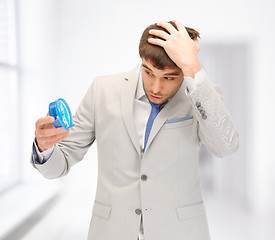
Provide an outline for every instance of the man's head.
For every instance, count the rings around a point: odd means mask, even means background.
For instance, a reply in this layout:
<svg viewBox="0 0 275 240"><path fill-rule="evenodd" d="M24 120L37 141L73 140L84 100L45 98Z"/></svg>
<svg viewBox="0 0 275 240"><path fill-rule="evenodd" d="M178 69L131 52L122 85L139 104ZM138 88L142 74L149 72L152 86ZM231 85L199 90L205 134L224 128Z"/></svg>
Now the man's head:
<svg viewBox="0 0 275 240"><path fill-rule="evenodd" d="M148 38L158 38L148 33L152 29L162 30L168 33L167 30L161 27L154 23L145 29L141 38L139 46L139 53L142 60L142 74L143 84L144 90L149 100L154 103L159 104L166 102L170 98L176 94L182 83L183 79L183 73L181 69L171 60L163 48L159 46L152 44L148 43ZM196 39L200 37L198 32L193 29L185 27L191 39ZM170 21L169 23L173 25L177 29L175 23Z"/></svg>
<svg viewBox="0 0 275 240"><path fill-rule="evenodd" d="M168 33L167 30L159 26L155 23L147 27L144 31L140 40L139 49L139 54L141 58L151 62L155 67L159 69L170 68L177 68L178 66L170 59L165 51L162 47L155 45L151 44L148 42L148 38L159 38L155 36L148 33L152 29L160 30L164 31ZM194 39L200 38L200 33L195 30L191 28L186 27L186 29L191 39L196 40ZM169 23L173 25L177 30L177 28L174 22L173 21L169 21Z"/></svg>

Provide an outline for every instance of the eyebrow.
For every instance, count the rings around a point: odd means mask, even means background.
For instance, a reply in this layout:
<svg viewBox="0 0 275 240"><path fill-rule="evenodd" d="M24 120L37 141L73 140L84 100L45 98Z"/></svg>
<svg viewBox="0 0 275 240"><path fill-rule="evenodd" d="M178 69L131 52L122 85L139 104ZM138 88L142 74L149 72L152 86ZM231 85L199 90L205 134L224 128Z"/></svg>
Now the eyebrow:
<svg viewBox="0 0 275 240"><path fill-rule="evenodd" d="M179 76L180 74L181 73L177 70L173 72L166 73L163 75L169 76L167 75L172 76L172 75L175 76ZM143 64L142 65L143 67L150 71L152 71L147 65Z"/></svg>

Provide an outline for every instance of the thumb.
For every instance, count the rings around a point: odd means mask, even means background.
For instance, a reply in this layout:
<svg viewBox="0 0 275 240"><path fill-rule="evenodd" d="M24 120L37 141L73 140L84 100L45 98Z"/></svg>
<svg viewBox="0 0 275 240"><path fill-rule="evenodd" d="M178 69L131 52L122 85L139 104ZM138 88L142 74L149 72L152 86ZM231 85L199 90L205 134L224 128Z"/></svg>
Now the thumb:
<svg viewBox="0 0 275 240"><path fill-rule="evenodd" d="M51 117L47 119L50 119L51 122L54 122L55 120L55 118L54 117L49 115L49 113L48 111L46 117Z"/></svg>

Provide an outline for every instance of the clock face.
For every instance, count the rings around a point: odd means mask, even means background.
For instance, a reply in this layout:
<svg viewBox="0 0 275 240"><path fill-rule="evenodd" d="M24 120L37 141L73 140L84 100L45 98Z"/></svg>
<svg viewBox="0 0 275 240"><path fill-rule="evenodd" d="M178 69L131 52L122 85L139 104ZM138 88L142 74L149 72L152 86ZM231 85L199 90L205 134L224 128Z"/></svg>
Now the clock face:
<svg viewBox="0 0 275 240"><path fill-rule="evenodd" d="M56 121L53 123L55 127L64 127L66 130L74 126L70 109L67 103L64 99L60 98L56 101L51 103L49 107L49 115L55 117Z"/></svg>
<svg viewBox="0 0 275 240"><path fill-rule="evenodd" d="M59 117L60 121L63 123L65 128L68 128L70 125L71 121L70 116L70 112L68 108L66 106L62 100L61 99L58 103L58 107Z"/></svg>

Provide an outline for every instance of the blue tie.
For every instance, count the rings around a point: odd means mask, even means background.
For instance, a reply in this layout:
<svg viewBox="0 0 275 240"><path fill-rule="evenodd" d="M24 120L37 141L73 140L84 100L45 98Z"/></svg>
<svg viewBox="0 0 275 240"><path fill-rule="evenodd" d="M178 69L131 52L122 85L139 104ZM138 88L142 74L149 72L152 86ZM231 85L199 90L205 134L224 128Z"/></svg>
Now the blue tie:
<svg viewBox="0 0 275 240"><path fill-rule="evenodd" d="M152 109L151 107L151 112L147 122L145 134L144 143L144 150L145 152L147 142L149 137L150 133L154 120L160 111L160 108L162 104L155 104L150 101L149 101L151 105Z"/></svg>

